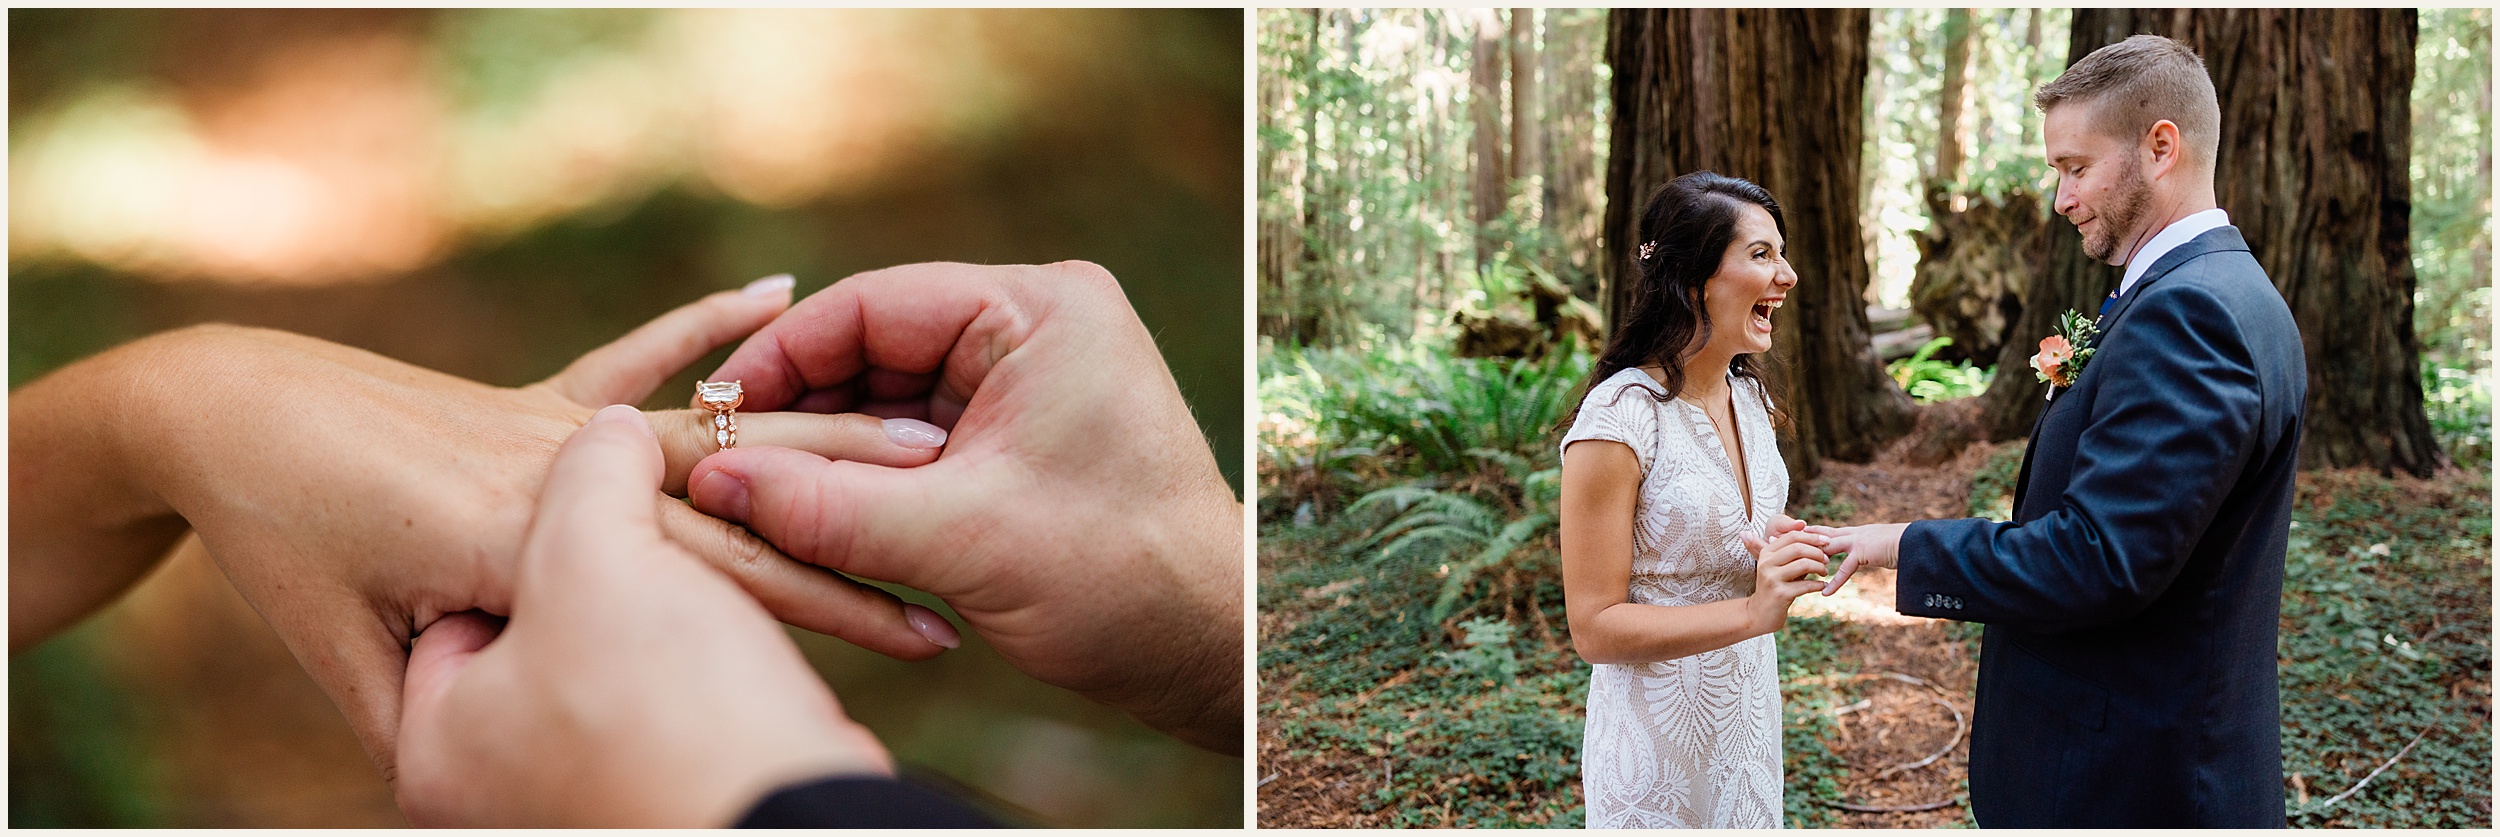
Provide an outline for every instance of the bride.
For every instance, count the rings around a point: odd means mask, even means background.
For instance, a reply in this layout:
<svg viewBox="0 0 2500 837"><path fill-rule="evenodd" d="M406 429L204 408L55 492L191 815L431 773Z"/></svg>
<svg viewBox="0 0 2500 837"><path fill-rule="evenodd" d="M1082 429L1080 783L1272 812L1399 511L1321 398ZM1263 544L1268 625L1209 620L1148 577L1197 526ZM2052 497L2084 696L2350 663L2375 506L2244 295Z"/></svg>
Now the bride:
<svg viewBox="0 0 2500 837"><path fill-rule="evenodd" d="M1763 188L1742 180L1702 171L1675 179L1652 196L1641 215L1634 300L1597 362L1563 446L1561 548L1570 633L1577 653L1593 664L1581 761L1588 827L1779 827L1782 807L1781 709L1774 639L1794 598L1822 587L1821 539L1784 515L1787 473L1771 434L1781 416L1763 381L1774 312L1799 280L1785 259L1781 209Z"/></svg>

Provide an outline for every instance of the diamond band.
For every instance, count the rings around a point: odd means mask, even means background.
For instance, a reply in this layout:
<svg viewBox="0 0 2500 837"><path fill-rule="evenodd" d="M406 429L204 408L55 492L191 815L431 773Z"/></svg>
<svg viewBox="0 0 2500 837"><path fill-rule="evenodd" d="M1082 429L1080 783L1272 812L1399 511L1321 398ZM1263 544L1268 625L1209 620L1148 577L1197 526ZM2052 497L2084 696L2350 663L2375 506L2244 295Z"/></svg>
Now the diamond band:
<svg viewBox="0 0 2500 837"><path fill-rule="evenodd" d="M734 411L743 401L742 381L725 382L698 382L695 400L696 405L714 414L712 420L713 435L719 450L735 449L737 439L737 429Z"/></svg>

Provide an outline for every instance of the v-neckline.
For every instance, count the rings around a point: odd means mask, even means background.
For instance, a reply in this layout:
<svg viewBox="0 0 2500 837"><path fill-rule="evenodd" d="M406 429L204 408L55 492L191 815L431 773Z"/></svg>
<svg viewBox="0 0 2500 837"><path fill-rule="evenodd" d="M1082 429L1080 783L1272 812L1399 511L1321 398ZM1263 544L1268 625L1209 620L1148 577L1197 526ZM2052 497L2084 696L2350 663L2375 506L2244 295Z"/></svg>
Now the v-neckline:
<svg viewBox="0 0 2500 837"><path fill-rule="evenodd" d="M1720 461L1727 469L1739 489L1746 522L1749 526L1755 519L1749 460L1743 436L1743 421L1736 408L1733 393L1734 379L1731 375L1728 388L1724 393L1727 397L1731 423L1730 436L1734 443L1734 451L1730 451L1728 445L1719 438L1717 423L1705 405L1698 404L1678 396L1676 400L1699 411L1704 422L1711 430L1712 449L1720 454Z"/></svg>

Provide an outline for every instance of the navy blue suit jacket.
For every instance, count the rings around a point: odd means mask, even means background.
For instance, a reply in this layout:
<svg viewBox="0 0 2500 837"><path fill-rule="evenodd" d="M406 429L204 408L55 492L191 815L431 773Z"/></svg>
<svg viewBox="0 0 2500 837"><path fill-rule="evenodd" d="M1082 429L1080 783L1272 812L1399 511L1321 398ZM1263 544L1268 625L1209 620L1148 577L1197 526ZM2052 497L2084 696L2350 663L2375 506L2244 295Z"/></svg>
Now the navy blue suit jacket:
<svg viewBox="0 0 2500 837"><path fill-rule="evenodd" d="M1986 623L1971 740L1970 801L1979 824L1992 827L2178 826L2283 827L2276 630L2306 382L2302 341L2287 306L2233 226L2205 233L2163 255L2104 316L2096 352L2076 381L2046 405L2028 445L2012 523L1972 519L1913 523L1899 541L1897 595L1901 613Z"/></svg>

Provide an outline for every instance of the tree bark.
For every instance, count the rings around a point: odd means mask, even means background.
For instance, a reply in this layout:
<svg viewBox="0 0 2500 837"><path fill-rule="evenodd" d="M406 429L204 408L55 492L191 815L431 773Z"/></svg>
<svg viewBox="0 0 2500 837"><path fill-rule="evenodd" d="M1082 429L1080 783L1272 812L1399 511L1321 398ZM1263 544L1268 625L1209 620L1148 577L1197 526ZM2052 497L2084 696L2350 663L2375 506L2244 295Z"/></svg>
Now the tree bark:
<svg viewBox="0 0 2500 837"><path fill-rule="evenodd" d="M2200 52L2215 82L2222 111L2222 137L2216 177L2217 197L2290 307L2302 332L2310 383L2301 457L2303 467L2363 467L2428 476L2447 462L2425 415L2420 379L2420 347L2412 323L2415 280L2410 251L2410 100L2418 22L2412 10L2077 10L2073 56L2140 31L2175 37ZM2052 218L2052 277L2060 256L2080 257L2071 225ZM2107 293L2120 270L2105 267ZM2022 319L2029 324L2040 305L2032 301ZM2024 348L2011 341L2000 363ZM2002 374L1997 383L2033 376Z"/></svg>
<svg viewBox="0 0 2500 837"><path fill-rule="evenodd" d="M1541 115L1538 71L1539 51L1535 34L1535 8L1515 8L1510 10L1509 26L1511 126L1510 175L1515 188L1525 189L1530 181L1541 174L1543 166L1540 129ZM1532 193L1541 198L1541 192Z"/></svg>
<svg viewBox="0 0 2500 837"><path fill-rule="evenodd" d="M1944 74L1939 97L1939 116L1936 153L1926 187L1928 203L1932 206L1938 202L1940 192L1956 182L1963 159L1962 122L1970 63L1972 22L1970 9L1954 8L1947 12L1945 28Z"/></svg>
<svg viewBox="0 0 2500 837"><path fill-rule="evenodd" d="M2419 365L2421 351L2413 326L2415 278L2410 249L2411 88L2415 69L2416 13L2408 8L2377 10L2202 10L2191 18L2195 40L2221 91L2224 135L2217 176L2218 200L2246 235L2300 323L2307 355L2310 394L2301 455L2303 467L2363 467L2428 476L2447 462L2425 415Z"/></svg>
<svg viewBox="0 0 2500 837"><path fill-rule="evenodd" d="M1470 114L1473 127L1473 155L1472 202L1478 272L1490 265L1500 243L1490 234L1492 222L1500 216L1507 202L1508 165L1504 151L1503 84L1505 34L1498 9L1474 9L1475 34L1471 60Z"/></svg>
<svg viewBox="0 0 2500 837"><path fill-rule="evenodd" d="M1547 72L1539 85L1548 93L1541 123L1548 129L1544 228L1561 255L1554 265L1578 297L1602 303L1600 273L1605 263L1598 206L1603 197L1603 180L1595 165L1597 125L1594 114L1599 90L1595 74L1596 50L1605 28L1604 11L1580 9L1550 9L1545 12Z"/></svg>
<svg viewBox="0 0 2500 837"><path fill-rule="evenodd" d="M1778 400L1791 419L1780 444L1791 471L1792 493L1802 491L1825 457L1862 462L1910 427L1914 405L1883 371L1873 351L1862 299L1869 271L1862 249L1857 208L1870 16L1866 10L1616 10L1610 16L1608 48L1615 105L1608 174L1606 235L1610 254L1608 320L1615 323L1630 300L1629 264L1623 257L1637 245L1637 215L1652 191L1677 175L1704 169L1755 181L1782 202L1789 253L1802 281L1776 316L1780 344L1773 353Z"/></svg>

